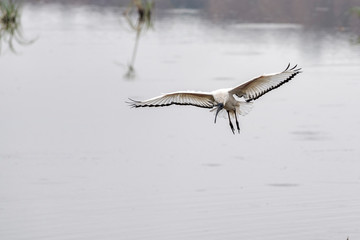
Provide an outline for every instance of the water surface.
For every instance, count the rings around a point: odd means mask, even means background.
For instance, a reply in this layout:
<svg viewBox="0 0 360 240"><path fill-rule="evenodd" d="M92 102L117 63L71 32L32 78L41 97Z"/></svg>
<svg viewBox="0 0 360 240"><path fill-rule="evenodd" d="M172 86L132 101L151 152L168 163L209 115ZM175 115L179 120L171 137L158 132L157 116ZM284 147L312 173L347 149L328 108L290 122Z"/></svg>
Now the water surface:
<svg viewBox="0 0 360 240"><path fill-rule="evenodd" d="M360 46L353 43L351 34L329 30L311 29L292 24L245 24L234 21L218 22L209 20L198 10L163 10L158 12L154 21L154 29L142 32L135 63L136 77L132 80L124 77L132 54L136 34L128 26L122 15L123 9L105 9L94 7L37 6L25 5L22 17L24 35L38 39L30 46L17 46L18 56L6 50L0 57L0 239L175 239L294 239L360 239L360 164L359 139L360 121L359 100ZM130 109L125 102L127 98L144 99L166 92L181 90L209 90L235 86L258 75L283 70L289 62L298 64L304 71L291 82L257 100L251 113L240 119L241 135L233 135L225 118L213 123L213 114L204 109L177 106L159 109Z"/></svg>

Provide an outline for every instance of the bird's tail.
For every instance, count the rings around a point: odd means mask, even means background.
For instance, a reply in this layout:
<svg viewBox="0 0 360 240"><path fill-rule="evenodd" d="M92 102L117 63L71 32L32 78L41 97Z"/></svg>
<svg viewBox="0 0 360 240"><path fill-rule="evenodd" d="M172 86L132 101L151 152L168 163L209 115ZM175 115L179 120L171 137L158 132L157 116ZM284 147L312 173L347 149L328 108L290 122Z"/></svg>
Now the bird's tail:
<svg viewBox="0 0 360 240"><path fill-rule="evenodd" d="M237 115L241 115L243 116L249 113L251 110L253 106L253 102L238 102L238 104L236 110ZM220 110L218 116L226 119L228 118L227 111L223 110ZM213 108L210 112L214 112L215 115L216 113L217 108ZM235 117L233 112L230 113L230 114L233 119Z"/></svg>
<svg viewBox="0 0 360 240"><path fill-rule="evenodd" d="M252 110L253 104L252 102L238 102L238 104L237 108L236 113L243 116L247 114Z"/></svg>

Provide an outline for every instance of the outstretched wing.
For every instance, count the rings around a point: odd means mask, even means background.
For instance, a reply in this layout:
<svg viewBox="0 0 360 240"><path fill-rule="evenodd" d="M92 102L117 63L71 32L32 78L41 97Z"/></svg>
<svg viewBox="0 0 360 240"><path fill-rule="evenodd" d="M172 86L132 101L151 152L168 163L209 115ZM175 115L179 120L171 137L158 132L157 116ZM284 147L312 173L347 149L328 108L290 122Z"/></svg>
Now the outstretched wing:
<svg viewBox="0 0 360 240"><path fill-rule="evenodd" d="M190 105L198 107L207 108L214 108L215 102L213 95L209 93L195 92L175 92L173 93L166 94L156 97L143 101L138 101L130 99L132 101L129 102L130 106L137 108L140 107L162 107L172 105Z"/></svg>
<svg viewBox="0 0 360 240"><path fill-rule="evenodd" d="M280 86L294 78L298 74L300 73L301 68L297 68L297 65L291 68L290 67L290 63L283 72L272 74L267 74L256 78L242 84L229 91L231 95L232 93L239 97L243 97L247 102L255 100L270 91Z"/></svg>

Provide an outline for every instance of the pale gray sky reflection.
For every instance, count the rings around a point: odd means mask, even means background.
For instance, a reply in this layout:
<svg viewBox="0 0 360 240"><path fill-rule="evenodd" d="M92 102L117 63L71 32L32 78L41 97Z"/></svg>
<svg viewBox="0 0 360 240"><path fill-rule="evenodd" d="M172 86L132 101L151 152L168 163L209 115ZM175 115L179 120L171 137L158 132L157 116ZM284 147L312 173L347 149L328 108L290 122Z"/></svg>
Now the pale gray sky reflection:
<svg viewBox="0 0 360 240"><path fill-rule="evenodd" d="M133 81L124 80L124 69L113 63L128 63L133 51L134 32L128 31L121 9L76 5L70 7L54 4L25 4L22 13L23 31L30 36L39 36L36 43L23 47L20 56L7 52L0 57L0 239L136 239L172 240L247 239L261 240L284 239L360 239L360 203L359 146L360 121L359 100L360 46L352 42L353 34L330 29L316 30L300 24L261 24L222 20L212 20L202 14L160 9L156 13L154 31L148 31L142 36L136 59L137 78ZM259 75L283 70L289 62L300 65L304 70L294 80L258 99L251 112L240 120L242 134L233 136L226 119L218 119L216 125L209 110L180 106L151 109L130 109L125 102L127 98L144 99L177 90L210 90L234 86Z"/></svg>

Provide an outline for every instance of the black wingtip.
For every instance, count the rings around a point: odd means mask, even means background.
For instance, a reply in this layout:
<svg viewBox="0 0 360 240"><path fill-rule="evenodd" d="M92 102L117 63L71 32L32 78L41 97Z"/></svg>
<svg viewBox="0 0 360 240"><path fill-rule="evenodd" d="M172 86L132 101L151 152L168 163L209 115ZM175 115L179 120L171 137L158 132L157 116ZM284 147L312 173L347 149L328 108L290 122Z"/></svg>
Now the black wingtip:
<svg viewBox="0 0 360 240"><path fill-rule="evenodd" d="M297 66L297 63L295 66L290 69L290 70L294 70Z"/></svg>
<svg viewBox="0 0 360 240"><path fill-rule="evenodd" d="M284 72L288 70L290 66L290 64L289 62L285 70L284 71Z"/></svg>
<svg viewBox="0 0 360 240"><path fill-rule="evenodd" d="M139 101L129 98L127 98L131 101L134 102L139 102Z"/></svg>
<svg viewBox="0 0 360 240"><path fill-rule="evenodd" d="M298 66L298 64L297 64L290 68L291 64L289 63L284 71L285 72L286 71L290 71L299 72L300 73L302 69L303 68L297 68Z"/></svg>
<svg viewBox="0 0 360 240"><path fill-rule="evenodd" d="M138 106L135 104L141 101L134 100L130 98L127 98L131 101L129 102L130 101L125 101L126 105L127 103L131 108L135 108Z"/></svg>

